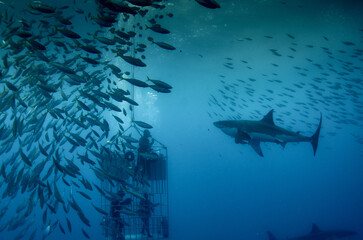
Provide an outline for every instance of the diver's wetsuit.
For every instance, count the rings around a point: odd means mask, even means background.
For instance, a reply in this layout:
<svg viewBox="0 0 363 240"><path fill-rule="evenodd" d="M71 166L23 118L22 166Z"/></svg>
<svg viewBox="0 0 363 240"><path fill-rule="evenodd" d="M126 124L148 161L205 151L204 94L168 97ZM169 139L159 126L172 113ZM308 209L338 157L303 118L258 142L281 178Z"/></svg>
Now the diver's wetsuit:
<svg viewBox="0 0 363 240"><path fill-rule="evenodd" d="M128 198L123 201L118 199L114 199L111 203L110 214L112 222L112 240L123 240L124 238L122 233L124 225L124 224L121 218L120 212L124 205L125 206L131 204L131 200L132 199ZM125 194L123 193L118 193L122 199Z"/></svg>

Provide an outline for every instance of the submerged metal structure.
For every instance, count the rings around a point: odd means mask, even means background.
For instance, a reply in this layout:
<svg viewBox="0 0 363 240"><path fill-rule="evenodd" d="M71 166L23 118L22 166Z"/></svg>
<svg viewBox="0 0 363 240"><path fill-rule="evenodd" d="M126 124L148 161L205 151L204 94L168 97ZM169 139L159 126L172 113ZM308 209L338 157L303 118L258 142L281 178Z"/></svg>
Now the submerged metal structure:
<svg viewBox="0 0 363 240"><path fill-rule="evenodd" d="M127 240L158 239L167 239L169 234L168 182L167 162L168 158L166 146L154 139L154 142L149 153L139 153L137 147L132 144L137 145L138 138L133 138L131 134L137 135L141 138L141 130L133 122L131 127L124 131L123 138L126 140L120 144L116 143L115 148L112 148L114 153L111 158L104 159L103 166L117 181L108 181L107 179L101 183L101 189L108 195L102 195L101 202L104 213L102 221L103 234L106 240L119 240L123 239Z"/></svg>
<svg viewBox="0 0 363 240"><path fill-rule="evenodd" d="M110 142L111 158L104 159L103 168L109 172L111 176L116 177L116 181L102 181L101 186L102 190L109 194L105 195L101 194L101 205L104 212L109 214L103 216L102 223L104 237L108 240L123 240L166 239L169 235L169 211L168 188L168 155L166 146L152 137L153 143L149 152L140 153L138 147L139 140L142 136L142 131L153 127L143 122L135 121L135 112L132 104L130 107L130 119L131 123L130 127L122 131L121 142L117 142L119 138L114 142ZM130 99L135 100L135 84L130 87ZM132 39L133 42L131 56L135 58L135 39ZM135 67L133 64L130 70L132 80L135 76Z"/></svg>

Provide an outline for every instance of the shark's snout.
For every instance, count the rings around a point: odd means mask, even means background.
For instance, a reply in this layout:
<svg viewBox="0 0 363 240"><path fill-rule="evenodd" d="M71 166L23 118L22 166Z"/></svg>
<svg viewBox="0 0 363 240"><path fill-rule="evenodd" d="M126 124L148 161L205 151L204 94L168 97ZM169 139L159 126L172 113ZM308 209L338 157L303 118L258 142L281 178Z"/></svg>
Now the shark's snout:
<svg viewBox="0 0 363 240"><path fill-rule="evenodd" d="M217 121L213 123L215 127L222 129L225 128L229 128L233 126L230 126L229 121Z"/></svg>
<svg viewBox="0 0 363 240"><path fill-rule="evenodd" d="M222 125L221 121L216 121L218 122L214 122L213 125L218 128L223 128L223 123Z"/></svg>
<svg viewBox="0 0 363 240"><path fill-rule="evenodd" d="M215 127L219 128L220 129L226 134L232 137L235 137L237 133L237 128L229 126L228 123L228 121L218 121L213 123Z"/></svg>

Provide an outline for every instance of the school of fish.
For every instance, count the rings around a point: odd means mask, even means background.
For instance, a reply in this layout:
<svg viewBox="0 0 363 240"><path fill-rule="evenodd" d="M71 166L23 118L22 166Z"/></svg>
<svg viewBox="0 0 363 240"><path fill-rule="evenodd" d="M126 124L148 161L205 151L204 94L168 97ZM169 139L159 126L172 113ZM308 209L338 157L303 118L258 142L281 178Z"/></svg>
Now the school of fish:
<svg viewBox="0 0 363 240"><path fill-rule="evenodd" d="M241 47L252 48L258 46L264 53L265 58L258 62L258 66L244 57L239 58L227 56L219 61L225 70L217 76L220 87L214 92L210 94L208 102L209 108L208 114L211 119L216 120L227 119L231 120L250 119L258 119L271 109L279 109L280 113L276 116L276 120L280 125L287 126L291 129L296 129L298 124L303 124L314 130L314 122L319 121L319 112L324 113L324 118L332 123L328 131L322 133L326 136L334 136L346 126L356 126L358 130L363 128L362 96L363 52L362 46L363 30L358 28L352 30L359 38L351 39L341 35L341 39L331 39L325 35L315 36L315 41L308 42L303 37L287 32L274 35L262 34L235 39ZM363 145L363 138L358 133L353 131L351 135L359 145ZM280 72L289 72L289 77L285 76ZM281 1L282 6L288 5L285 1ZM279 46L279 48L268 48L272 45ZM261 65L266 69L261 71ZM316 56L310 58L305 56ZM291 119L292 114L295 118Z"/></svg>

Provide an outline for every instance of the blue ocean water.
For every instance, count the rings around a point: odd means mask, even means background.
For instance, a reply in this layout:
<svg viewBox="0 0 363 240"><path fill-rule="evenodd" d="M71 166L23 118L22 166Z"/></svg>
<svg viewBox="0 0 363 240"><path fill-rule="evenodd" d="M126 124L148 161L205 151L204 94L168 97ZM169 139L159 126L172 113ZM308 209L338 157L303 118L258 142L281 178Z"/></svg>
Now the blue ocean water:
<svg viewBox="0 0 363 240"><path fill-rule="evenodd" d="M116 47L93 43L103 51L99 59L104 64L93 68L90 64L83 70L90 75L98 70L105 71L101 89L107 94L113 86L129 90L131 86L105 70L103 65L111 63L120 67L123 73L129 71L132 77L146 81L146 76L164 81L173 86L171 93L159 93L149 88L134 88L134 99L139 105L130 111L129 104L112 102L127 111L126 115L110 111L96 112L110 124L110 135L96 143L101 146L121 129L111 114L122 117L124 130L130 125L130 117L134 114L135 119L152 124L151 135L168 148L169 238L177 240L194 239L268 239L266 231L272 231L278 239L292 238L310 233L313 222L323 230L347 229L357 232L351 239L361 239L363 230L363 183L362 76L363 4L359 1L267 1L218 1L221 7L217 9L208 9L191 0L161 1L165 9L152 9L144 18L131 16L127 21L120 20L114 25L137 32L136 42L148 45L145 52L136 53L137 58L144 54L147 67L132 67L115 54ZM42 220L45 208L40 209L38 197L33 198L34 205L29 203L31 192L21 193L20 188L14 197L5 196L0 203L4 213L0 220L1 227L0 239L14 238L24 230L23 239L29 239L33 230L37 229L35 239L84 239L81 229L85 230L91 239L104 239L101 223L102 215L94 209L88 200L76 194L77 188L69 189L57 173L50 176L47 181L56 183L67 203L73 195L89 220L91 227L86 226L72 208L67 215L59 204L56 215L48 211L46 225ZM260 120L270 109L274 109L274 122L279 126L309 137L316 131L322 113L322 124L317 151L315 157L310 143L287 143L285 147L275 143L261 143L264 157L260 157L248 144L238 144L212 124L217 120ZM108 29L91 22L98 14L94 1L78 1L61 2L53 1L42 2L58 8L69 5L63 12L64 16L71 17L73 31L88 39L95 38L94 32L100 29L107 32L101 36L112 37ZM9 152L1 154L1 164L9 176L12 170L18 175L29 170L18 152L26 136L14 138L3 136L2 149L13 140L13 146ZM71 144L67 143L60 153L62 157L73 160L81 169L82 177L93 183L100 183L90 165L79 163L78 154L85 154L85 147L70 153ZM42 18L21 11L29 8L27 1L3 1L0 8L4 20L5 11L14 15L14 23L22 18L37 19ZM12 130L14 113L20 119L30 119L36 105L26 108L8 108L1 113L1 126ZM50 44L45 53L49 58L55 54L55 61L62 62L75 58L72 68L82 67L78 57L80 50L75 48L68 53ZM143 28L152 17L172 33L164 35L133 27L139 22ZM22 77L11 78L20 67L12 66L2 79L1 87L9 91L4 80L23 87ZM63 85L62 90L73 99L61 107L78 104L73 97L79 87ZM81 185L80 191L86 191L96 206L102 206L101 194L96 190L88 191ZM2 73L5 73L4 57L8 52L8 58L15 66L15 54L7 47L1 49ZM58 219L66 230L66 216L72 223L72 233L63 234L59 227L51 227ZM146 39L150 36L159 41L171 44L177 49L169 52ZM23 216L28 206L35 206L19 227L12 230L13 220ZM2 21L2 46L6 46L8 26ZM43 64L51 71L49 64L32 59L26 63L33 67ZM0 194L6 193L9 183L1 177ZM32 92L26 84L21 90L21 96L24 100ZM39 30L38 24L33 23L30 32L53 32L48 29ZM57 33L57 39L74 46L73 41ZM53 142L54 138L49 130L50 141L45 141L45 131L39 143ZM51 158L41 174L42 178L53 163ZM16 168L8 161L17 154L14 162L20 165ZM43 37L38 40L44 44L53 39ZM41 154L32 164L38 163L45 159ZM30 156L38 141L25 153ZM73 7L81 8L85 13L76 13ZM55 197L50 195L50 205L54 203ZM44 126L53 120L48 116ZM58 89L53 98L60 98ZM57 81L59 74L48 82ZM117 84L107 84L107 78ZM44 235L48 226L52 231ZM63 125L72 125L70 120ZM164 15L160 19L154 15ZM60 163L65 166L65 158ZM80 112L87 112L78 107Z"/></svg>

